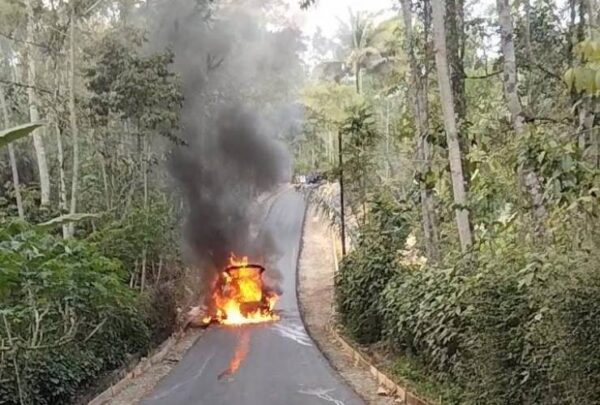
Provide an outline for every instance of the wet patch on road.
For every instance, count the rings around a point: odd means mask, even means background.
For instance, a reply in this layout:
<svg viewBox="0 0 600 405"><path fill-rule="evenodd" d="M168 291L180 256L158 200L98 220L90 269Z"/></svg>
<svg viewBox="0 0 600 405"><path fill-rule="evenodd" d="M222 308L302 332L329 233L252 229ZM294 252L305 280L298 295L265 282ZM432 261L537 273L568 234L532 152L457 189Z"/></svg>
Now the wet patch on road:
<svg viewBox="0 0 600 405"><path fill-rule="evenodd" d="M309 347L313 345L311 339L308 335L303 325L294 323L286 323L285 321L281 321L273 325L272 328L281 336L292 340L301 345Z"/></svg>
<svg viewBox="0 0 600 405"><path fill-rule="evenodd" d="M335 399L329 394L335 389L313 389L309 390L300 390L299 393L307 395L311 395L331 403L335 405L345 405L343 401Z"/></svg>

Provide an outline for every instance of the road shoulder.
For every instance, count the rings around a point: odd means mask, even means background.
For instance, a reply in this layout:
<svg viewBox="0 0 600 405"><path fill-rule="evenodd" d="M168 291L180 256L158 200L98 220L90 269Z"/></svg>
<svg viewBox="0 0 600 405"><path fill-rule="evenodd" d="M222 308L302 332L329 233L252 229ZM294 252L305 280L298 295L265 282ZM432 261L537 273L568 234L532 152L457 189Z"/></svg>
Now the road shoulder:
<svg viewBox="0 0 600 405"><path fill-rule="evenodd" d="M327 328L332 324L334 311L333 302L333 281L335 265L330 234L328 227L327 220L318 215L314 208L309 208L306 213L302 241L302 246L299 263L298 285L299 301L306 328L330 363L357 394L361 396L367 404L380 405L396 404L395 398L379 395L382 391L369 370L356 364L337 340L333 339Z"/></svg>

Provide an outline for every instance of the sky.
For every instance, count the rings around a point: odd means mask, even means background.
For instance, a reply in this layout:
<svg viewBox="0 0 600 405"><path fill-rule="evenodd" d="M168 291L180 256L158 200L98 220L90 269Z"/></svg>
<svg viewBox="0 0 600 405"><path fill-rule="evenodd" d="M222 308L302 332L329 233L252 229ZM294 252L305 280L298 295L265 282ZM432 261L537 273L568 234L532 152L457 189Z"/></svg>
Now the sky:
<svg viewBox="0 0 600 405"><path fill-rule="evenodd" d="M300 28L307 39L307 44L308 48L303 57L308 66L314 66L323 56L316 53L313 48L310 40L319 29L322 35L331 39L334 38L340 24L340 20L348 20L349 10L358 11L366 11L376 13L383 12L377 15L377 19L383 19L396 12L393 7L398 4L398 0L316 0L315 4L305 10L301 10L299 6L300 0L285 0L289 8L289 13L288 17L292 20L294 25Z"/></svg>
<svg viewBox="0 0 600 405"><path fill-rule="evenodd" d="M308 9L300 11L298 4L300 0L286 0L291 10L296 16L295 21L302 29L305 35L312 36L319 28L325 36L331 37L335 34L338 23L338 19L347 17L349 8L355 11L385 12L384 16L399 12L399 0L316 0L316 3ZM474 17L484 17L489 16L489 12L494 6L494 0L468 0L467 6Z"/></svg>
<svg viewBox="0 0 600 405"><path fill-rule="evenodd" d="M325 36L330 37L335 34L338 24L338 18L346 19L348 14L349 7L354 11L368 11L377 12L383 10L387 12L393 11L393 7L399 2L396 0L317 0L316 4L303 12L302 29L306 35L312 35L319 27ZM298 0L287 0L291 2L298 3Z"/></svg>
<svg viewBox="0 0 600 405"><path fill-rule="evenodd" d="M299 0L285 0L289 9L289 18L293 21L294 25L300 28L305 36L309 39L319 30L325 37L333 38L336 34L340 19L344 20L348 19L348 9L378 13L376 19L382 20L399 12L399 0L316 0L316 3L306 10L301 10L299 6ZM489 12L494 9L495 0L467 0L466 5L471 16L484 18L494 14ZM309 40L308 49L303 58L312 66L319 56L313 51Z"/></svg>

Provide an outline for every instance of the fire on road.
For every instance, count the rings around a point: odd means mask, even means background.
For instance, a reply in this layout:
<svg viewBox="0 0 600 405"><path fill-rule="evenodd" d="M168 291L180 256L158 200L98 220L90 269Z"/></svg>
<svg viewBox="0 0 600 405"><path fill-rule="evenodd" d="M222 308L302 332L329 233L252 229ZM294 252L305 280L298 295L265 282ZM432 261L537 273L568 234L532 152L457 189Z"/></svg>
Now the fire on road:
<svg viewBox="0 0 600 405"><path fill-rule="evenodd" d="M232 253L230 260L230 265L216 277L207 305L208 313L202 320L202 324L206 326L215 323L226 325L237 325L275 321L280 318L273 310L278 297L274 290L268 287L262 278L265 268L258 264L249 264L247 256L238 260Z"/></svg>

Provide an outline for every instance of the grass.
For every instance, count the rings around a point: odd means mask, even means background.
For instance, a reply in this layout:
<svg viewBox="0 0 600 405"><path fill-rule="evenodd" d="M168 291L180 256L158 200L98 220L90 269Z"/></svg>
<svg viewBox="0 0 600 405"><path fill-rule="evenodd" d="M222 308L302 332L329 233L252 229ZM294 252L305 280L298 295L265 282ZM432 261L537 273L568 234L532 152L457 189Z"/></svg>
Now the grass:
<svg viewBox="0 0 600 405"><path fill-rule="evenodd" d="M431 404L446 405L466 405L463 392L460 388L448 383L441 382L433 376L426 369L417 359L407 354L405 355L394 355L390 362L385 365L374 363L394 381L402 387L425 400ZM361 347L355 341L344 326L338 323L339 328L338 333L345 339L353 344L355 348ZM380 351L375 345L371 345L369 350Z"/></svg>
<svg viewBox="0 0 600 405"><path fill-rule="evenodd" d="M410 356L397 356L393 361L391 366L387 371L391 374L390 377L398 382L410 391L424 399L431 400L440 405L459 405L464 403L462 392L459 388L447 383L443 383L434 378L418 361Z"/></svg>

